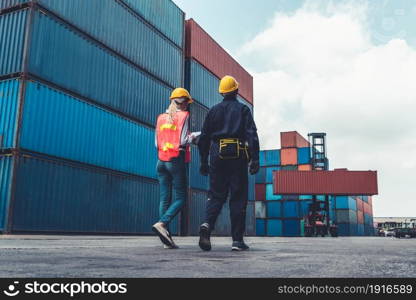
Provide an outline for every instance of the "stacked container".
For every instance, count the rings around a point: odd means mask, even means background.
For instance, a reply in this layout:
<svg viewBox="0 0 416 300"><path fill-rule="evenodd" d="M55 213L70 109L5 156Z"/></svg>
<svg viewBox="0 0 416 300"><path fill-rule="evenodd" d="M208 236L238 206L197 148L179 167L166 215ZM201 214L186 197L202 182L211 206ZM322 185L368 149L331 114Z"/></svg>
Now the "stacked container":
<svg viewBox="0 0 416 300"><path fill-rule="evenodd" d="M0 158L0 230L4 232L40 232L151 233L151 225L158 219L159 191L155 170L157 155L154 145L154 127L157 115L168 107L171 89L184 84L184 14L172 1L100 0L12 0L0 2L0 144L2 154ZM170 227L172 233L180 232L177 218Z"/></svg>
<svg viewBox="0 0 416 300"><path fill-rule="evenodd" d="M308 141L296 132L283 132L281 135L281 142L282 148L278 150L269 150L261 151L260 156L260 160L261 168L256 177L256 200L255 204L256 218L256 234L259 236L304 236L304 224L309 212L310 205L313 199L312 195L277 195L273 194L273 172L277 170L292 170L311 171L312 167L310 159L310 147ZM357 196L353 197L349 196L329 196L329 217L332 223L338 224L339 231L339 235L343 236L360 235L373 235L374 230L370 229L372 222L372 202L371 197ZM326 196L317 194L317 200L324 201Z"/></svg>
<svg viewBox="0 0 416 300"><path fill-rule="evenodd" d="M369 202L371 198L370 196L336 196L334 204L335 210L335 220L338 225L339 236L370 236L374 235L373 220L372 206Z"/></svg>
<svg viewBox="0 0 416 300"><path fill-rule="evenodd" d="M186 21L186 35L185 52L186 56L185 67L185 86L190 92L195 101L191 106L191 131L200 131L206 116L210 108L221 102L223 98L218 91L220 77L221 78L226 75L233 75L240 84L238 100L242 103L248 106L253 112L253 77L245 70L207 33L192 19ZM186 213L189 231L188 233L192 235L198 234L198 227L203 221L206 202L208 198L209 181L209 177L204 177L199 174L199 154L197 148L193 147L192 151L193 159L190 165L189 175L190 195L188 208ZM255 222L254 213L254 192L255 176L249 176L249 203L247 209L247 228L246 232L249 236L255 234L254 226ZM230 221L228 204L225 204L221 214L217 222L214 234L221 235L230 235Z"/></svg>

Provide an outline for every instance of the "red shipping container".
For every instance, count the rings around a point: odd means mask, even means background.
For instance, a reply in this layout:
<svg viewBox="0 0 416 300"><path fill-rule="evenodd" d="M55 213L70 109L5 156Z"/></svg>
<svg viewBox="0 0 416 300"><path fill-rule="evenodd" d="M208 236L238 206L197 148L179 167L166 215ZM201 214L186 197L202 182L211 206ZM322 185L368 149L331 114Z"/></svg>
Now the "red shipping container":
<svg viewBox="0 0 416 300"><path fill-rule="evenodd" d="M253 104L253 77L230 55L206 32L192 19L186 20L186 30L185 53L186 57L190 57L196 60L215 75L219 78L221 78L226 75L230 75L236 78L239 83L239 93L244 99Z"/></svg>
<svg viewBox="0 0 416 300"><path fill-rule="evenodd" d="M297 165L298 158L297 157L297 148L284 148L286 149L281 149L280 156L281 154L281 164L282 166L289 165Z"/></svg>
<svg viewBox="0 0 416 300"><path fill-rule="evenodd" d="M364 224L364 213L361 211L357 211L357 220L358 224Z"/></svg>
<svg viewBox="0 0 416 300"><path fill-rule="evenodd" d="M327 194L330 195L346 195L353 196L358 194L361 195L374 195L378 194L377 175L377 171L350 171L346 170L324 171L312 171L308 172L279 170L280 171L274 171L273 177L274 189L274 194L317 195Z"/></svg>
<svg viewBox="0 0 416 300"><path fill-rule="evenodd" d="M368 203L371 207L372 205L372 198L370 195L368 198Z"/></svg>
<svg viewBox="0 0 416 300"><path fill-rule="evenodd" d="M373 215L373 211L372 206L367 203L363 202L364 210L363 208L364 213L369 215L371 216Z"/></svg>
<svg viewBox="0 0 416 300"><path fill-rule="evenodd" d="M363 212L363 201L359 198L357 196L356 200L357 206L357 210Z"/></svg>
<svg viewBox="0 0 416 300"><path fill-rule="evenodd" d="M308 164L303 164L305 165L299 165L298 168L299 171L311 171L312 169L312 165Z"/></svg>
<svg viewBox="0 0 416 300"><path fill-rule="evenodd" d="M293 148L293 147L297 148L310 147L310 143L296 131L292 131L290 132L281 132L280 134L281 144L281 148Z"/></svg>
<svg viewBox="0 0 416 300"><path fill-rule="evenodd" d="M266 197L266 184L256 184L255 187L255 200L258 201L265 201Z"/></svg>

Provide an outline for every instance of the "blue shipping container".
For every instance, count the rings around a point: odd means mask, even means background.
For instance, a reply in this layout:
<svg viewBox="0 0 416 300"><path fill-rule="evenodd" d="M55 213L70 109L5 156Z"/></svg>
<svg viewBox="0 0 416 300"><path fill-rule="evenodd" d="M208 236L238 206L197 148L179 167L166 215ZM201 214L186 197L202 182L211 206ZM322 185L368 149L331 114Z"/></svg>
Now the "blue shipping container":
<svg viewBox="0 0 416 300"><path fill-rule="evenodd" d="M265 236L266 234L266 220L262 219L256 219L256 236Z"/></svg>
<svg viewBox="0 0 416 300"><path fill-rule="evenodd" d="M364 224L358 224L357 227L357 235L360 236L364 236L364 231L365 233L364 228Z"/></svg>
<svg viewBox="0 0 416 300"><path fill-rule="evenodd" d="M152 234L151 227L158 219L159 195L159 186L157 181L105 171L76 164L70 164L57 160L53 160L30 156L26 154L18 157L17 166L15 170L15 190L13 204L12 231L60 232L99 233L123 233ZM178 221L176 217L174 222L170 225L170 229L174 234L178 233Z"/></svg>
<svg viewBox="0 0 416 300"><path fill-rule="evenodd" d="M264 184L266 180L266 168L260 168L258 173L255 175L256 180L256 184Z"/></svg>
<svg viewBox="0 0 416 300"><path fill-rule="evenodd" d="M199 226L204 222L205 214L206 203L208 198L208 192L200 191L191 189L189 192L189 198L187 203L188 227L188 235L195 236L199 235Z"/></svg>
<svg viewBox="0 0 416 300"><path fill-rule="evenodd" d="M267 222L267 236L282 236L282 221L277 219L268 219Z"/></svg>
<svg viewBox="0 0 416 300"><path fill-rule="evenodd" d="M283 220L283 236L292 237L300 236L300 220Z"/></svg>
<svg viewBox="0 0 416 300"><path fill-rule="evenodd" d="M304 147L306 148L298 148L297 153L298 160L298 164L309 164L310 162L310 148L308 147Z"/></svg>
<svg viewBox="0 0 416 300"><path fill-rule="evenodd" d="M280 165L280 150L266 150L265 153L265 162L267 166L275 166Z"/></svg>
<svg viewBox="0 0 416 300"><path fill-rule="evenodd" d="M346 209L357 210L356 200L352 197L348 196L336 196L335 201L335 208L338 209Z"/></svg>
<svg viewBox="0 0 416 300"><path fill-rule="evenodd" d="M267 207L267 218L281 218L282 216L282 205L280 201L274 201L272 202L268 202L266 203Z"/></svg>
<svg viewBox="0 0 416 300"><path fill-rule="evenodd" d="M33 32L29 47L28 67L27 71L55 84L107 107L114 109L148 124L154 126L158 114L164 112L169 104L170 88L133 66L116 57L109 52L83 37L65 25L50 17L36 11L34 15ZM21 22L27 14L27 10L0 16L0 22L11 16L15 19L10 21L19 24L12 28L11 32L0 31L1 47L13 49L0 67L0 75L22 72L22 60L24 32L24 27Z"/></svg>
<svg viewBox="0 0 416 300"><path fill-rule="evenodd" d="M204 106L196 102L193 102L190 106L190 130L193 132L198 132L202 130L203 124L207 115L209 110Z"/></svg>
<svg viewBox="0 0 416 300"><path fill-rule="evenodd" d="M276 171L280 170L282 168L278 167L267 167L266 170L266 183L273 183L273 172Z"/></svg>
<svg viewBox="0 0 416 300"><path fill-rule="evenodd" d="M357 224L341 223L342 224L338 224L338 232L339 236L356 236L358 232L358 229Z"/></svg>
<svg viewBox="0 0 416 300"><path fill-rule="evenodd" d="M354 210L343 209L339 209L337 210L336 211L336 222L340 223L344 223L357 224L357 212Z"/></svg>
<svg viewBox="0 0 416 300"><path fill-rule="evenodd" d="M5 229L9 207L9 201L11 194L11 186L13 171L13 158L9 155L2 155L0 158L0 231L3 231Z"/></svg>
<svg viewBox="0 0 416 300"><path fill-rule="evenodd" d="M273 192L273 184L266 184L266 200L269 201L275 201L283 199L281 195L274 195Z"/></svg>
<svg viewBox="0 0 416 300"><path fill-rule="evenodd" d="M1 1L0 2L0 9L10 8L10 7L20 4L24 2L27 2L27 0L3 0Z"/></svg>
<svg viewBox="0 0 416 300"><path fill-rule="evenodd" d="M264 151L260 151L259 154L259 159L260 167L264 167L267 166L266 163L265 155L265 151L263 150Z"/></svg>
<svg viewBox="0 0 416 300"><path fill-rule="evenodd" d="M283 217L288 218L299 218L300 216L300 208L299 201L283 201Z"/></svg>
<svg viewBox="0 0 416 300"><path fill-rule="evenodd" d="M28 81L26 89L22 120L22 126L20 134L20 145L12 144L6 144L7 148L19 146L24 149L49 155L99 166L115 170L147 177L156 178L157 151L154 145L154 130L128 120L108 111L102 109L35 82ZM9 81L5 103L15 101L16 92L11 91L10 86L18 89L20 84L10 83L19 81L17 79ZM14 127L9 125L9 132L5 132L6 141L14 141ZM1 119L6 118L9 110L2 111ZM14 123L17 120L9 120Z"/></svg>
<svg viewBox="0 0 416 300"><path fill-rule="evenodd" d="M200 166L199 151L197 147L195 146L191 146L191 161L189 164L189 175L188 177L189 185L192 189L209 190L209 177L207 176L202 176L199 171Z"/></svg>
<svg viewBox="0 0 416 300"><path fill-rule="evenodd" d="M255 182L256 176L254 175L250 175L248 172L248 200L251 201L255 201Z"/></svg>
<svg viewBox="0 0 416 300"><path fill-rule="evenodd" d="M159 30L179 47L183 48L184 32L183 33L185 13L172 1L170 0L121 0L138 13L156 28Z"/></svg>
<svg viewBox="0 0 416 300"><path fill-rule="evenodd" d="M305 201L305 200L300 202L300 217L302 218L306 216L308 216L309 210L310 204L311 206L312 201Z"/></svg>
<svg viewBox="0 0 416 300"><path fill-rule="evenodd" d="M133 14L124 6L120 2L112 0L73 0L69 1L65 0L37 0L37 2L54 12L67 21L101 42L113 50L151 73L173 87L181 86L183 73L183 54L182 50L172 43L141 18ZM171 28L174 23L183 23L184 14L178 14L176 22L166 26ZM148 0L147 7L156 9L154 0L152 6Z"/></svg>
<svg viewBox="0 0 416 300"><path fill-rule="evenodd" d="M13 148L15 144L15 134L17 123L20 85L18 80L9 80L7 81L0 81L0 148L5 149L9 148Z"/></svg>
<svg viewBox="0 0 416 300"><path fill-rule="evenodd" d="M248 236L255 236L256 232L256 223L254 202L251 202L247 204L246 213L246 226L245 235Z"/></svg>

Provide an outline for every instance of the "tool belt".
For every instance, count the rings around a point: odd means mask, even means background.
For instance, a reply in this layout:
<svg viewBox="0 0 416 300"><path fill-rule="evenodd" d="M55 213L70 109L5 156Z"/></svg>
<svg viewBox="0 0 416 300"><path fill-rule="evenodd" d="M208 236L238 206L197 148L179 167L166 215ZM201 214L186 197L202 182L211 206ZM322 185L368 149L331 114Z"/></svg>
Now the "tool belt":
<svg viewBox="0 0 416 300"><path fill-rule="evenodd" d="M246 156L249 161L248 148L248 146L239 139L233 138L228 138L226 139L220 139L219 142L219 157L224 160L233 159L238 159L244 155Z"/></svg>

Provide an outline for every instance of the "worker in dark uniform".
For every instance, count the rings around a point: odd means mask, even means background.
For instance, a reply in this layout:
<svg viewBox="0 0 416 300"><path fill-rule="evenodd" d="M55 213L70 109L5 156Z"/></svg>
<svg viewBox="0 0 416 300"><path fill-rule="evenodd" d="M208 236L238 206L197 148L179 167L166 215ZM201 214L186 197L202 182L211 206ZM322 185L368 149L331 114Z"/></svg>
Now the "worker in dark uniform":
<svg viewBox="0 0 416 300"><path fill-rule="evenodd" d="M205 120L198 145L201 159L200 173L205 176L210 175L210 187L206 210L205 222L200 227L200 236L199 245L202 250L207 251L211 250L210 235L214 229L217 218L221 210L229 195L229 200L232 237L233 241L232 246L232 251L241 251L250 249L243 241L245 229L246 209L248 197L248 169L252 175L259 171L259 143L256 126L249 108L237 100L239 83L231 76L226 76L220 81L219 92L224 98L222 102L211 108Z"/></svg>

